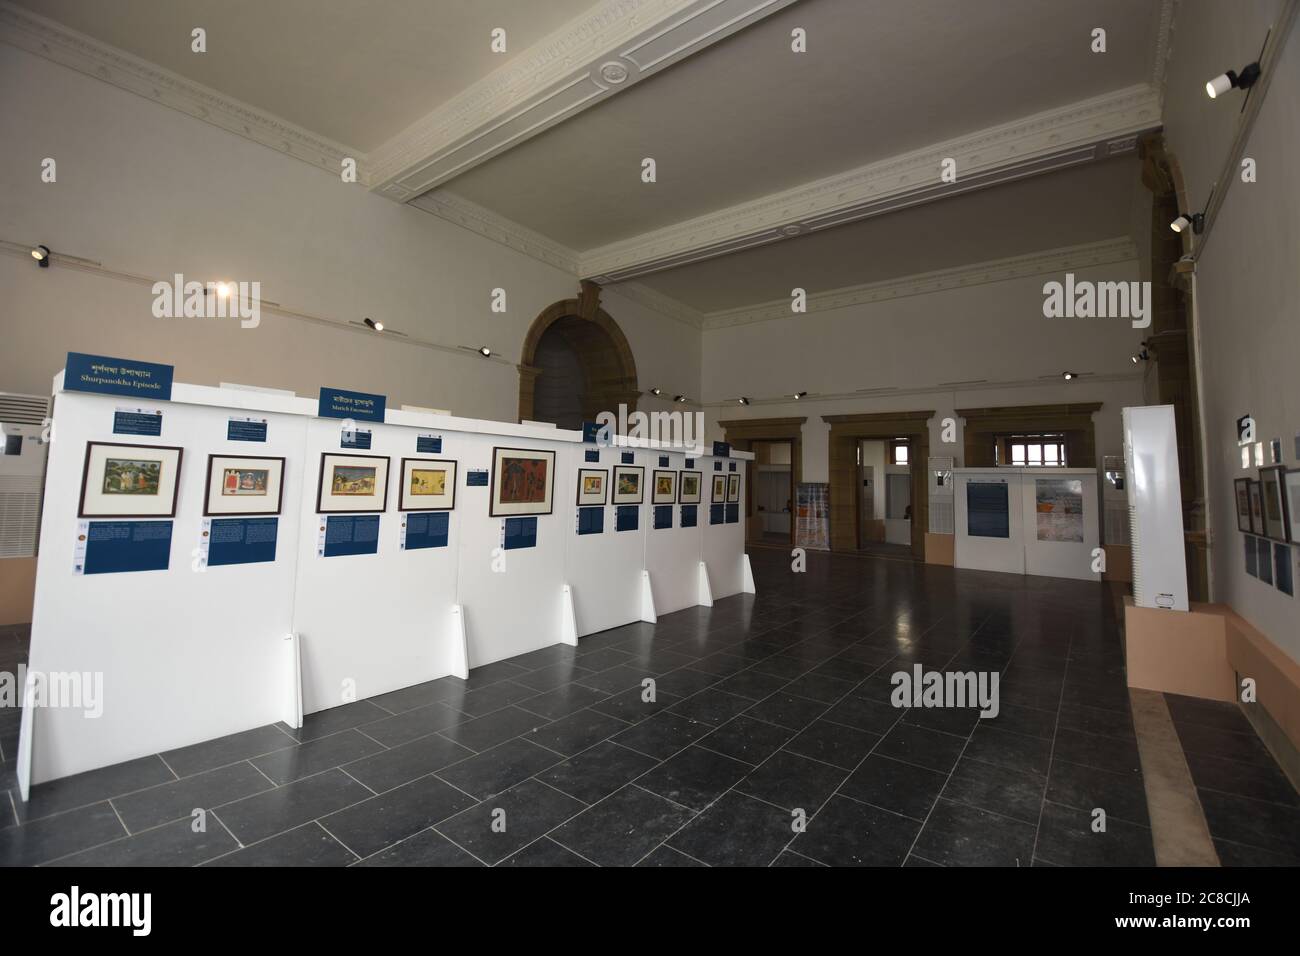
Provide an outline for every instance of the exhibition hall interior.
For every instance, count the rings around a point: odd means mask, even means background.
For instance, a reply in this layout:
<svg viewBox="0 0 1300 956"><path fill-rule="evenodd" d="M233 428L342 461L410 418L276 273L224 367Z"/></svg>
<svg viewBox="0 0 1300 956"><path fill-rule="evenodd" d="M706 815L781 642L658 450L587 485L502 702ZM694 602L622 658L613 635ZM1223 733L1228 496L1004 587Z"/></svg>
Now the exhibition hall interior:
<svg viewBox="0 0 1300 956"><path fill-rule="evenodd" d="M1300 0L260 0L0 0L0 811L0 864L6 867L444 866L1245 868L1300 865L1300 185Z"/></svg>

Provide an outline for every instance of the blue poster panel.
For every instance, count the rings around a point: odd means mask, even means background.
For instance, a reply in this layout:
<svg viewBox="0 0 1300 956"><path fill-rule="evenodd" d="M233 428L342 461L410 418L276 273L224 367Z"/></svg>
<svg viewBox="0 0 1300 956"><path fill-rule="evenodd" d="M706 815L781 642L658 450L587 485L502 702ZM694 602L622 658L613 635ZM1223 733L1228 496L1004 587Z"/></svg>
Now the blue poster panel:
<svg viewBox="0 0 1300 956"><path fill-rule="evenodd" d="M730 444L725 442L713 441L713 455L717 457L730 457Z"/></svg>
<svg viewBox="0 0 1300 956"><path fill-rule="evenodd" d="M162 412L154 411L119 409L114 412L113 434L161 437L162 419Z"/></svg>
<svg viewBox="0 0 1300 956"><path fill-rule="evenodd" d="M1245 565L1247 573L1253 577L1258 577L1257 560L1257 551L1254 538L1249 535L1244 536L1245 548Z"/></svg>
<svg viewBox="0 0 1300 956"><path fill-rule="evenodd" d="M433 435L417 435L416 450L417 454L440 454L442 451L442 437Z"/></svg>
<svg viewBox="0 0 1300 956"><path fill-rule="evenodd" d="M619 505L616 511L616 531L624 531L637 530L639 526L639 517L640 505Z"/></svg>
<svg viewBox="0 0 1300 956"><path fill-rule="evenodd" d="M173 521L91 521L88 525L84 564L79 570L86 574L163 570L168 569Z"/></svg>
<svg viewBox="0 0 1300 956"><path fill-rule="evenodd" d="M685 468L689 470L695 468L695 459L691 458L687 458L685 461Z"/></svg>
<svg viewBox="0 0 1300 956"><path fill-rule="evenodd" d="M634 454L630 452L623 452L621 458L621 462L624 464L633 464L634 460Z"/></svg>
<svg viewBox="0 0 1300 956"><path fill-rule="evenodd" d="M505 550L510 550L536 547L537 541L537 516L516 516L503 519L504 530L503 539L503 546Z"/></svg>
<svg viewBox="0 0 1300 956"><path fill-rule="evenodd" d="M174 368L169 365L81 353L68 352L65 365L64 388L68 390L130 396L155 400L170 400Z"/></svg>
<svg viewBox="0 0 1300 956"><path fill-rule="evenodd" d="M602 534L604 530L604 507L598 506L578 508L577 525L577 531L578 535L597 534Z"/></svg>
<svg viewBox="0 0 1300 956"><path fill-rule="evenodd" d="M723 524L725 519L725 505L720 503L710 505L710 525Z"/></svg>
<svg viewBox="0 0 1300 956"><path fill-rule="evenodd" d="M321 555L326 557L373 554L377 553L380 521L380 515L325 515L326 527Z"/></svg>
<svg viewBox="0 0 1300 956"><path fill-rule="evenodd" d="M275 560L278 531L278 518L274 517L212 519L208 544L207 566L213 566L271 562Z"/></svg>
<svg viewBox="0 0 1300 956"><path fill-rule="evenodd" d="M1290 596L1294 595L1292 569L1290 561L1291 554L1289 545L1276 542L1273 546L1274 551L1276 587L1284 593Z"/></svg>
<svg viewBox="0 0 1300 956"><path fill-rule="evenodd" d="M404 550L412 550L443 547L448 545L450 511L422 513L414 512L405 514L402 518L404 529L402 546Z"/></svg>
<svg viewBox="0 0 1300 956"><path fill-rule="evenodd" d="M1258 573L1260 580L1267 584L1273 584L1273 567L1271 543L1267 538L1255 538L1258 557Z"/></svg>
<svg viewBox="0 0 1300 956"><path fill-rule="evenodd" d="M348 429L341 432L341 448L370 450L372 446L372 434L370 430Z"/></svg>
<svg viewBox="0 0 1300 956"><path fill-rule="evenodd" d="M727 524L738 523L739 519L739 503L728 503L726 506L726 515L725 520Z"/></svg>
<svg viewBox="0 0 1300 956"><path fill-rule="evenodd" d="M489 484L489 472L486 470L467 470L466 486L471 487L481 486L486 488Z"/></svg>
<svg viewBox="0 0 1300 956"><path fill-rule="evenodd" d="M737 470L737 466L736 462L732 461L733 462L728 462L728 469L730 472L734 472Z"/></svg>
<svg viewBox="0 0 1300 956"><path fill-rule="evenodd" d="M227 435L227 441L266 442L268 427L266 420L232 418L228 420Z"/></svg>
<svg viewBox="0 0 1300 956"><path fill-rule="evenodd" d="M1009 538L1009 514L1008 487L1005 482L995 481L985 482L972 480L967 483L967 517L968 537L983 537Z"/></svg>
<svg viewBox="0 0 1300 956"><path fill-rule="evenodd" d="M383 422L387 396L323 387L319 391L318 412L319 417Z"/></svg>
<svg viewBox="0 0 1300 956"><path fill-rule="evenodd" d="M714 471L722 471L722 462L718 461L713 461Z"/></svg>
<svg viewBox="0 0 1300 956"><path fill-rule="evenodd" d="M680 526L683 528L697 527L697 517L698 505L681 505Z"/></svg>
<svg viewBox="0 0 1300 956"><path fill-rule="evenodd" d="M593 450L585 450L585 461L589 463L598 463L600 460L600 455L599 451Z"/></svg>
<svg viewBox="0 0 1300 956"><path fill-rule="evenodd" d="M670 529L673 527L672 518L672 505L654 505L653 524L654 529Z"/></svg>

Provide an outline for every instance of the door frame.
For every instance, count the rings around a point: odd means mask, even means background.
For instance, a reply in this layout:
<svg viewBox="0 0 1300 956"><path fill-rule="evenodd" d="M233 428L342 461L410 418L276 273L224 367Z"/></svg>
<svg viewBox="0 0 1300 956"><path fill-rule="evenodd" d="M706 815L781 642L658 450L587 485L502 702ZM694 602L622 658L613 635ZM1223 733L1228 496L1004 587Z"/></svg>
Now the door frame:
<svg viewBox="0 0 1300 956"><path fill-rule="evenodd" d="M754 441L790 442L791 447L791 498L790 545L794 545L797 507L795 501L802 474L802 429L807 417L789 417L785 418L746 419L718 421L717 425L723 430L725 441L738 450L751 452ZM753 489L753 462L746 462L746 489ZM753 494L746 493L747 517L753 514Z"/></svg>

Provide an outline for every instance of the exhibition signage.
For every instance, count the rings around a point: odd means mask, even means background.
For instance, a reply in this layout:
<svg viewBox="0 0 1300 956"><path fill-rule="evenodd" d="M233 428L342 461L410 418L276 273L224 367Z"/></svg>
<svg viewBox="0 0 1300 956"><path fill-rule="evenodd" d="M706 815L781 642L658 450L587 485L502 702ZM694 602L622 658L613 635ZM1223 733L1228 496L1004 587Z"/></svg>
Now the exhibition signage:
<svg viewBox="0 0 1300 956"><path fill-rule="evenodd" d="M680 527L684 528L697 527L697 505L681 505Z"/></svg>
<svg viewBox="0 0 1300 956"><path fill-rule="evenodd" d="M160 410L137 408L117 408L114 415L113 433L125 435L160 436L162 425L162 414Z"/></svg>
<svg viewBox="0 0 1300 956"><path fill-rule="evenodd" d="M672 528L672 505L658 505L654 507L653 526L656 530L661 529L668 529Z"/></svg>
<svg viewBox="0 0 1300 956"><path fill-rule="evenodd" d="M168 569L173 522L168 521L83 521L78 523L78 539L75 554L74 572L80 574L89 574L160 570Z"/></svg>
<svg viewBox="0 0 1300 956"><path fill-rule="evenodd" d="M730 443L714 441L713 444L713 455L717 457L729 457L731 448Z"/></svg>
<svg viewBox="0 0 1300 956"><path fill-rule="evenodd" d="M174 368L168 365L79 353L68 352L65 365L64 390L131 396L159 400L170 400Z"/></svg>
<svg viewBox="0 0 1300 956"><path fill-rule="evenodd" d="M639 505L623 505L617 507L615 531L622 531L637 530L639 523Z"/></svg>
<svg viewBox="0 0 1300 956"><path fill-rule="evenodd" d="M275 560L278 531L278 517L265 517L261 518L239 518L205 519L206 543L206 562L207 567L270 562Z"/></svg>
<svg viewBox="0 0 1300 956"><path fill-rule="evenodd" d="M502 536L502 545L505 550L537 547L537 518L531 515L523 517L508 517L503 519Z"/></svg>
<svg viewBox="0 0 1300 956"><path fill-rule="evenodd" d="M416 452L419 454L440 454L442 451L442 436L433 434L418 434L416 444Z"/></svg>
<svg viewBox="0 0 1300 956"><path fill-rule="evenodd" d="M726 523L737 523L739 520L739 503L728 503L726 506Z"/></svg>
<svg viewBox="0 0 1300 956"><path fill-rule="evenodd" d="M380 515L331 515L325 517L325 528L318 552L321 557L373 554L377 553L380 519Z"/></svg>
<svg viewBox="0 0 1300 956"><path fill-rule="evenodd" d="M403 517L401 532L401 546L403 550L412 550L444 547L448 545L450 512L445 511L440 512L410 513Z"/></svg>
<svg viewBox="0 0 1300 956"><path fill-rule="evenodd" d="M227 441L267 442L267 420L254 418L232 418L228 419L227 436Z"/></svg>
<svg viewBox="0 0 1300 956"><path fill-rule="evenodd" d="M577 534L582 535L604 533L604 507L595 506L593 507L581 507L577 509Z"/></svg>
<svg viewBox="0 0 1300 956"><path fill-rule="evenodd" d="M387 396L322 387L319 394L318 417L383 422Z"/></svg>
<svg viewBox="0 0 1300 956"><path fill-rule="evenodd" d="M725 513L725 504L710 504L710 523L711 525L724 523Z"/></svg>
<svg viewBox="0 0 1300 956"><path fill-rule="evenodd" d="M469 487L487 487L489 484L489 472L486 470L468 470L466 485Z"/></svg>

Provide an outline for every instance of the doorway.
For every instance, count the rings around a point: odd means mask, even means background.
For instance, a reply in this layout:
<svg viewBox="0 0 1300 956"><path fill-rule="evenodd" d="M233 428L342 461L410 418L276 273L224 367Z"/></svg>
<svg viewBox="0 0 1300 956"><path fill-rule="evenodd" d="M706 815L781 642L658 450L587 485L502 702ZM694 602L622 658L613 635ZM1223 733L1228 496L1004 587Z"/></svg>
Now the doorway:
<svg viewBox="0 0 1300 956"><path fill-rule="evenodd" d="M794 443L790 440L758 440L751 443L754 460L747 463L746 528L746 544L784 546L793 542L793 518L795 491L793 461Z"/></svg>
<svg viewBox="0 0 1300 956"><path fill-rule="evenodd" d="M876 555L911 559L913 555L911 526L913 522L911 440L906 436L889 439L858 439L857 550Z"/></svg>

